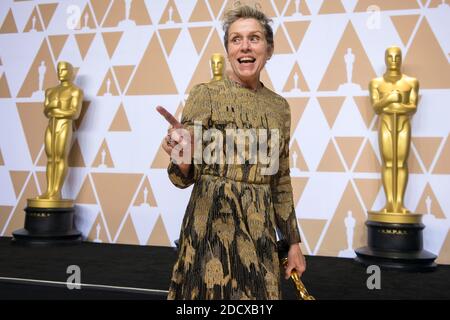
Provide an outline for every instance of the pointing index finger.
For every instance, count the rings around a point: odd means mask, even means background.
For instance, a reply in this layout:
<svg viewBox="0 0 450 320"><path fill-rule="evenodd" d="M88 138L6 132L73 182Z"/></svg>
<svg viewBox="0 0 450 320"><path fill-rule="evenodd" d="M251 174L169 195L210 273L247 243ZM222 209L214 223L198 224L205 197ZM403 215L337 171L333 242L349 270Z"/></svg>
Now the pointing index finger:
<svg viewBox="0 0 450 320"><path fill-rule="evenodd" d="M182 126L180 122L168 111L163 107L162 106L158 106L156 109L174 128L181 128Z"/></svg>

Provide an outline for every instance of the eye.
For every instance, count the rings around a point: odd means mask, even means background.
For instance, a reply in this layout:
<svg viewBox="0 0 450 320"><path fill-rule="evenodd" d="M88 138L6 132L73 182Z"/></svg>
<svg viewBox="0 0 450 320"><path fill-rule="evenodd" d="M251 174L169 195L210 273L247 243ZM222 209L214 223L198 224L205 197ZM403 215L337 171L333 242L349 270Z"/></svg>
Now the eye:
<svg viewBox="0 0 450 320"><path fill-rule="evenodd" d="M237 36L235 38L234 36L231 40L232 43L235 44L239 44L241 42L241 38Z"/></svg>
<svg viewBox="0 0 450 320"><path fill-rule="evenodd" d="M255 43L259 42L260 38L260 37L256 35L253 35L250 37L250 41L254 43Z"/></svg>

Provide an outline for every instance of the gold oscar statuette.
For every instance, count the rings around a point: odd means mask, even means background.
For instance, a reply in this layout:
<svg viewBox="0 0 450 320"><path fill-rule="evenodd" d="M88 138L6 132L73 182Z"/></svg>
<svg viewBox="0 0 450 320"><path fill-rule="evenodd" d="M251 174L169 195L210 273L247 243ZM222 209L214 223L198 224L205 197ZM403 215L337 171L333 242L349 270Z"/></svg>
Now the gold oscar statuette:
<svg viewBox="0 0 450 320"><path fill-rule="evenodd" d="M422 222L422 214L410 212L404 205L404 200L408 179L408 158L411 141L411 118L416 113L419 97L419 84L418 80L402 73L402 53L400 48L395 45L386 49L385 54L386 71L381 77L370 80L369 89L370 100L374 111L379 117L378 141L380 153L382 160L381 176L387 204L379 211L368 211L368 218L366 222L367 230L368 246L356 249L357 261L366 265L376 264L383 267L409 271L415 271L434 270L436 266L434 262L437 256L423 249L423 230L425 226Z"/></svg>
<svg viewBox="0 0 450 320"><path fill-rule="evenodd" d="M82 90L72 83L73 77L73 68L71 64L67 62L58 62L57 71L60 84L45 91L44 114L49 120L45 133L44 144L45 142L45 151L47 158L46 176L47 180L47 189L43 194L33 199L28 199L28 206L33 207L54 208L69 207L73 207L73 201L68 199L62 199L61 192L68 168L68 156L71 143L73 128L73 121L77 119L80 115L83 98L83 94Z"/></svg>
<svg viewBox="0 0 450 320"><path fill-rule="evenodd" d="M68 155L70 150L73 127L73 121L79 117L83 100L83 91L72 83L74 77L73 68L70 63L62 61L57 64L57 72L60 83L56 86L45 90L44 113L49 120L44 136L45 151L47 158L46 174L47 186L45 191L35 198L27 199L27 203L24 228L13 232L13 241L20 244L29 245L75 244L81 242L81 233L74 226L75 209L73 200L62 198L62 189L68 169Z"/></svg>
<svg viewBox="0 0 450 320"><path fill-rule="evenodd" d="M215 81L224 79L223 78L225 65L225 59L223 55L219 53L214 53L211 57L210 61L212 73L212 77L211 81Z"/></svg>
<svg viewBox="0 0 450 320"><path fill-rule="evenodd" d="M404 205L404 199L408 178L408 169L407 162L410 149L411 137L411 118L417 109L418 99L419 83L417 79L407 76L401 72L402 60L402 54L399 47L389 47L385 52L385 61L387 69L383 76L372 80L369 85L369 91L371 103L375 112L379 117L379 129L378 136L380 152L382 160L382 170L381 175L386 198L386 205L380 212L369 212L369 219L382 222L395 222L399 223L420 222L420 216L412 214Z"/></svg>

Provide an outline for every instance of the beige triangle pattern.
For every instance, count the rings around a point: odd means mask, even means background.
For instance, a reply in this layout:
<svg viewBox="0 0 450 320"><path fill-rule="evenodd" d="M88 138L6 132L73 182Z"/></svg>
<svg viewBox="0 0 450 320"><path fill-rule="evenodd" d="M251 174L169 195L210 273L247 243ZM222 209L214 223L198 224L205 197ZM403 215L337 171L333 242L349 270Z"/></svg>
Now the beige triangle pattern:
<svg viewBox="0 0 450 320"><path fill-rule="evenodd" d="M76 29L80 30L80 29L84 30L87 28L92 29L96 29L97 25L94 14L93 13L90 8L89 4L86 4L80 16L80 19L78 25Z"/></svg>
<svg viewBox="0 0 450 320"><path fill-rule="evenodd" d="M274 43L276 44L274 48L274 53L275 55L280 54L291 54L294 52L293 51L290 44L289 45L288 39L284 30L284 29L280 23L280 25L274 35Z"/></svg>
<svg viewBox="0 0 450 320"><path fill-rule="evenodd" d="M67 40L68 36L69 35L49 35L48 37L51 49L53 53L56 60L60 59L59 58L59 56Z"/></svg>
<svg viewBox="0 0 450 320"><path fill-rule="evenodd" d="M130 78L135 66L133 65L123 65L121 66L113 66L113 70L117 80L121 92L125 92L125 90L130 80Z"/></svg>
<svg viewBox="0 0 450 320"><path fill-rule="evenodd" d="M319 97L316 99L318 99L321 109L324 114L330 129L332 128L337 117L342 107L345 97Z"/></svg>
<svg viewBox="0 0 450 320"><path fill-rule="evenodd" d="M434 192L432 188L428 182L425 187L421 197L415 210L415 213L424 214L430 214L434 215L438 219L446 219L446 217ZM429 203L429 205L426 204Z"/></svg>
<svg viewBox="0 0 450 320"><path fill-rule="evenodd" d="M438 149L443 139L442 137L412 137L412 141L423 163L428 171L429 171L432 163L436 155Z"/></svg>
<svg viewBox="0 0 450 320"><path fill-rule="evenodd" d="M189 22L194 22L211 21L212 18L208 9L206 2L206 0L197 0L196 4L189 20Z"/></svg>
<svg viewBox="0 0 450 320"><path fill-rule="evenodd" d="M409 156L407 161L409 174L410 173L421 174L425 173L424 172L420 164L415 152L412 150L410 150Z"/></svg>
<svg viewBox="0 0 450 320"><path fill-rule="evenodd" d="M34 172L38 182L38 186L41 194L46 190L47 186L47 181L46 172L44 171L43 171Z"/></svg>
<svg viewBox="0 0 450 320"><path fill-rule="evenodd" d="M267 88L273 91L275 91L273 84L268 73L266 68L263 68L263 69L260 74L260 80L264 85Z"/></svg>
<svg viewBox="0 0 450 320"><path fill-rule="evenodd" d="M343 172L346 170L345 169L342 163L338 154L335 146L332 140L330 140L325 152L321 160L317 169L317 171L328 172Z"/></svg>
<svg viewBox="0 0 450 320"><path fill-rule="evenodd" d="M76 129L79 129L82 124L86 114L90 106L91 101L85 100L84 100L82 104L81 111L79 116L77 120L75 120L74 125Z"/></svg>
<svg viewBox="0 0 450 320"><path fill-rule="evenodd" d="M450 65L447 58L441 48L426 18L423 18L418 30L404 59L404 65L410 70L414 70L414 74L409 75L418 79L420 83L420 87L426 89L437 89L450 88ZM426 64L422 63L427 60ZM422 48L428 48L425 50Z"/></svg>
<svg viewBox="0 0 450 320"><path fill-rule="evenodd" d="M0 166L4 166L5 165L3 157L1 150L0 148Z"/></svg>
<svg viewBox="0 0 450 320"><path fill-rule="evenodd" d="M355 184L365 206L366 210L371 210L373 206L377 196L382 186L381 179L354 179Z"/></svg>
<svg viewBox="0 0 450 320"><path fill-rule="evenodd" d="M347 229L345 222L345 220L348 216L348 212L350 211L354 221L352 249L367 245L367 235L366 228L364 225L366 218L365 212L358 200L356 193L350 181L344 192L339 204L331 221L321 244L318 255L325 255L338 256L339 252L348 248Z"/></svg>
<svg viewBox="0 0 450 320"><path fill-rule="evenodd" d="M371 144L368 140L367 140L364 147L363 151L362 151L357 164L355 167L354 171L357 172L380 172L381 170L381 165Z"/></svg>
<svg viewBox="0 0 450 320"><path fill-rule="evenodd" d="M119 42L123 34L123 32L103 32L102 35L103 40L108 53L110 59L112 58Z"/></svg>
<svg viewBox="0 0 450 320"><path fill-rule="evenodd" d="M169 0L159 22L159 24L160 24L182 23L181 18L174 0Z"/></svg>
<svg viewBox="0 0 450 320"><path fill-rule="evenodd" d="M89 175L86 175L86 176L78 194L76 198L76 203L85 204L97 204L97 202L95 196L94 191Z"/></svg>
<svg viewBox="0 0 450 320"><path fill-rule="evenodd" d="M181 31L181 28L174 28L172 29L160 29L159 32L162 41L164 45L165 51L169 57L171 53L175 43Z"/></svg>
<svg viewBox="0 0 450 320"><path fill-rule="evenodd" d="M35 7L32 12L29 18L27 23L24 28L23 32L29 32L32 30L39 32L43 31L43 25L42 27L40 16L38 12L37 7Z"/></svg>
<svg viewBox="0 0 450 320"><path fill-rule="evenodd" d="M405 0L397 1L375 0L359 0L357 5L354 11L357 12L365 12L369 6L376 6L382 10L399 10L416 9L420 8L416 0Z"/></svg>
<svg viewBox="0 0 450 320"><path fill-rule="evenodd" d="M58 3L49 3L47 4L40 4L38 5L39 11L41 15L45 28L47 28L54 14L56 9L57 9Z"/></svg>
<svg viewBox="0 0 450 320"><path fill-rule="evenodd" d="M12 206L0 206L0 233L3 229L8 218L11 213L11 212L13 208Z"/></svg>
<svg viewBox="0 0 450 320"><path fill-rule="evenodd" d="M448 0L442 1L444 0L431 0L428 6L428 8L435 8L441 6L443 2L449 6L450 6L450 1Z"/></svg>
<svg viewBox="0 0 450 320"><path fill-rule="evenodd" d="M103 20L112 0L92 0L90 1L96 20L100 26L101 23L102 25Z"/></svg>
<svg viewBox="0 0 450 320"><path fill-rule="evenodd" d="M95 36L95 33L87 33L83 34L76 34L75 37L79 50L80 53L82 58L85 59L87 52L88 52L91 45Z"/></svg>
<svg viewBox="0 0 450 320"><path fill-rule="evenodd" d="M349 21L332 59L329 64L324 76L319 86L319 90L328 91L333 91L338 89L339 85L347 83L347 77L346 64L344 59L347 53L347 49L350 47L355 58L353 66L352 78L352 82L360 85L362 89L365 89L370 80L376 77L376 75L373 69L366 53L357 35L351 22Z"/></svg>
<svg viewBox="0 0 450 320"><path fill-rule="evenodd" d="M134 202L134 206L139 206L143 204L147 204L152 207L157 207L156 199L155 198L149 181L148 178L146 178L140 188L136 197L136 201Z"/></svg>
<svg viewBox="0 0 450 320"><path fill-rule="evenodd" d="M17 107L19 115L25 135L26 140L28 145L28 149L33 163L37 161L37 157L43 146L44 142L45 131L48 124L48 120L46 118L43 114L43 107L41 103L17 103Z"/></svg>
<svg viewBox="0 0 450 320"><path fill-rule="evenodd" d="M346 12L344 7L342 5L341 0L327 0L323 2L321 7L319 11L319 14L329 14L344 13Z"/></svg>
<svg viewBox="0 0 450 320"><path fill-rule="evenodd" d="M130 11L130 19L134 21L138 25L148 25L152 24L152 22L147 10L147 8L145 4L145 0L133 0L132 3Z"/></svg>
<svg viewBox="0 0 450 320"><path fill-rule="evenodd" d="M107 15L103 23L103 27L116 27L119 23L121 21L125 19L125 12L126 10L124 1L113 0L112 6L111 7L107 13Z"/></svg>
<svg viewBox="0 0 450 320"><path fill-rule="evenodd" d="M296 9L295 0L290 0L288 7L286 10L285 16L291 16L295 14L295 13L299 13L303 15L311 15L311 13L308 6L306 1L301 1L300 4L298 11Z"/></svg>
<svg viewBox="0 0 450 320"><path fill-rule="evenodd" d="M9 171L10 175L14 189L16 197L17 198L18 198L24 186L25 182L28 177L30 172L28 171Z"/></svg>
<svg viewBox="0 0 450 320"><path fill-rule="evenodd" d="M114 238L118 230L120 224L128 208L132 201L132 198L140 180L141 180L142 176L141 174L97 173L92 173L93 182L104 215L112 238ZM115 197L115 201L111 201L111 197Z"/></svg>
<svg viewBox="0 0 450 320"><path fill-rule="evenodd" d="M87 240L97 242L105 243L109 243L108 237L106 232L107 228L104 223L103 219L101 217L100 213L99 213L91 228L90 232L88 233Z"/></svg>
<svg viewBox="0 0 450 320"><path fill-rule="evenodd" d="M93 167L104 168L114 168L114 163L112 159L111 155L106 139L104 139L91 166Z"/></svg>
<svg viewBox="0 0 450 320"><path fill-rule="evenodd" d="M436 263L441 264L448 264L448 263L450 260L450 230L449 230L442 246L441 247L438 257L436 260Z"/></svg>
<svg viewBox="0 0 450 320"><path fill-rule="evenodd" d="M296 21L294 22L286 22L284 23L290 38L293 44L296 51L299 50L302 41L307 31L310 24L310 21Z"/></svg>
<svg viewBox="0 0 450 320"><path fill-rule="evenodd" d="M351 170L352 167L357 154L361 146L363 141L363 137L335 137L338 146L343 156L349 170Z"/></svg>
<svg viewBox="0 0 450 320"><path fill-rule="evenodd" d="M191 36L195 49L199 55L204 46L206 42L206 40L212 28L210 27L193 27L188 29Z"/></svg>
<svg viewBox="0 0 450 320"><path fill-rule="evenodd" d="M73 143L70 151L68 157L68 163L70 167L86 167L85 162L81 152L81 149L79 144L78 139L75 139L74 143Z"/></svg>
<svg viewBox="0 0 450 320"><path fill-rule="evenodd" d="M125 110L122 104L121 104L119 108L109 129L109 131L124 132L131 131L131 130Z"/></svg>
<svg viewBox="0 0 450 320"><path fill-rule="evenodd" d="M292 137L297 127L301 117L302 117L304 111L309 100L309 98L306 98L303 97L299 98L286 98L290 107L291 115L291 121L290 136Z"/></svg>
<svg viewBox="0 0 450 320"><path fill-rule="evenodd" d="M290 156L290 169L295 168L300 170L301 171L309 171L309 169L303 155L299 146L296 139L295 138L291 145L289 154ZM295 159L294 154L296 155L296 160L293 159Z"/></svg>
<svg viewBox="0 0 450 320"><path fill-rule="evenodd" d="M307 84L304 76L297 62L296 62L293 67L288 77L282 92L287 92L291 91L298 90L305 92L305 91L309 91L309 88ZM297 81L294 80L297 78Z"/></svg>
<svg viewBox="0 0 450 320"><path fill-rule="evenodd" d="M304 235L306 239L302 239L302 241L306 240L310 249L312 254L314 252L319 240L327 221L322 219L298 219L298 222Z"/></svg>
<svg viewBox="0 0 450 320"><path fill-rule="evenodd" d="M133 223L130 215L128 215L123 226L115 243L132 244L139 245L140 243Z"/></svg>
<svg viewBox="0 0 450 320"><path fill-rule="evenodd" d="M0 34L13 33L17 33L18 31L16 23L11 9L9 9L8 13L0 28Z"/></svg>
<svg viewBox="0 0 450 320"><path fill-rule="evenodd" d="M147 245L156 246L172 246L161 215L160 214L151 233L148 240Z"/></svg>
<svg viewBox="0 0 450 320"><path fill-rule="evenodd" d="M214 31L206 48L205 49L203 54L200 59L186 92L190 91L194 85L201 83L209 82L211 78L210 63L210 58L213 53L219 53L226 57L225 49L216 30Z"/></svg>
<svg viewBox="0 0 450 320"><path fill-rule="evenodd" d="M11 98L11 95L7 79L6 80L6 75L7 74L3 73L0 78L0 98Z"/></svg>
<svg viewBox="0 0 450 320"><path fill-rule="evenodd" d="M173 94L177 93L175 85L169 68L156 35L154 35L151 40L136 71L126 94L131 95L167 94ZM149 70L150 70L159 77L148 77Z"/></svg>
<svg viewBox="0 0 450 320"><path fill-rule="evenodd" d="M24 208L27 207L27 199L36 197L38 194L38 192L35 181L34 179L30 178L21 197L17 203L16 207L8 224L3 236L11 236L13 231L24 228L25 215Z"/></svg>
<svg viewBox="0 0 450 320"><path fill-rule="evenodd" d="M39 90L39 70L41 67L43 61L45 68L45 72L43 75L43 83L42 90L46 90L44 89L55 86L58 82L56 72L49 48L45 39L44 39L38 52L31 66L19 92L17 97L31 97L34 92Z"/></svg>
<svg viewBox="0 0 450 320"><path fill-rule="evenodd" d="M218 18L220 11L223 6L225 1L223 0L208 0L208 2L215 18Z"/></svg>
<svg viewBox="0 0 450 320"><path fill-rule="evenodd" d="M450 165L449 167L450 159L450 135L448 135L446 141L437 161L433 171L433 174L450 174Z"/></svg>
<svg viewBox="0 0 450 320"><path fill-rule="evenodd" d="M103 81L101 86L97 94L97 96L117 96L119 95L119 91L116 84L115 77L114 77L111 69L108 69L108 70Z"/></svg>
<svg viewBox="0 0 450 320"><path fill-rule="evenodd" d="M405 46L407 45L416 25L419 19L420 15L402 15L400 16L391 16L391 19L398 32L400 37L402 41Z"/></svg>
<svg viewBox="0 0 450 320"><path fill-rule="evenodd" d="M376 114L375 113L370 103L370 100L368 96L354 96L353 98L357 106L363 120L366 125L367 128L370 128L370 126Z"/></svg>
<svg viewBox="0 0 450 320"><path fill-rule="evenodd" d="M152 162L151 167L153 169L167 169L170 159L169 155L163 150L162 145L162 141L161 144L157 152L155 157Z"/></svg>
<svg viewBox="0 0 450 320"><path fill-rule="evenodd" d="M293 194L294 208L298 203L299 201L309 179L310 178L302 177L292 177L291 180L291 182L293 190Z"/></svg>

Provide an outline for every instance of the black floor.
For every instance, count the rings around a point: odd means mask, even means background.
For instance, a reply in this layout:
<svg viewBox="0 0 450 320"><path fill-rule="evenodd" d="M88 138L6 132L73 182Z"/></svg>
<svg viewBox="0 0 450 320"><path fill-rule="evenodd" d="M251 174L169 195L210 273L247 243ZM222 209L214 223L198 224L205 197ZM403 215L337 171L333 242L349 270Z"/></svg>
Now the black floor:
<svg viewBox="0 0 450 320"><path fill-rule="evenodd" d="M131 288L167 290L176 253L173 249L165 247L133 246L129 245L83 243L77 246L57 247L24 247L11 244L11 238L0 238L0 300L13 299L166 299L165 292L139 291ZM366 282L369 276L366 272L366 268L350 259L327 257L307 256L307 271L302 278L310 293L321 300L399 299L450 299L450 265L439 265L436 271L428 273L415 273L386 270L381 270L381 289L368 290ZM64 284L71 275L66 272L69 265L77 265L81 271L81 283L95 285L94 287L84 287L80 290L69 290ZM284 299L295 299L295 290L290 282L282 280ZM28 282L19 279L30 279L52 281L57 283ZM121 288L100 287L103 286L123 287Z"/></svg>

